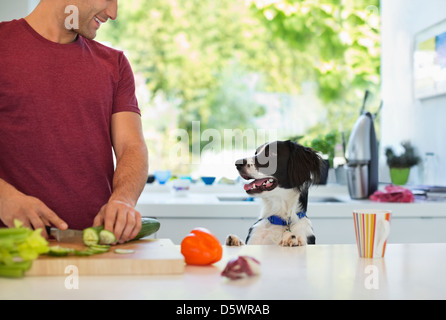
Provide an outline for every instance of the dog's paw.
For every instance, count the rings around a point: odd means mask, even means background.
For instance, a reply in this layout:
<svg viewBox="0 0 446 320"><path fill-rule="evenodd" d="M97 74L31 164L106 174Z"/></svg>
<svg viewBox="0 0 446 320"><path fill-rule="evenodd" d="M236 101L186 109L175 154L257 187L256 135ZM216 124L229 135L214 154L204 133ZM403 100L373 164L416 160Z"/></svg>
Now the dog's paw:
<svg viewBox="0 0 446 320"><path fill-rule="evenodd" d="M240 246L244 245L243 241L237 236L235 235L231 235L231 234L226 237L226 245L229 246Z"/></svg>
<svg viewBox="0 0 446 320"><path fill-rule="evenodd" d="M289 247L300 246L304 246L306 245L306 241L304 237L294 235L294 234L288 231L284 233L282 239L279 244L280 246Z"/></svg>

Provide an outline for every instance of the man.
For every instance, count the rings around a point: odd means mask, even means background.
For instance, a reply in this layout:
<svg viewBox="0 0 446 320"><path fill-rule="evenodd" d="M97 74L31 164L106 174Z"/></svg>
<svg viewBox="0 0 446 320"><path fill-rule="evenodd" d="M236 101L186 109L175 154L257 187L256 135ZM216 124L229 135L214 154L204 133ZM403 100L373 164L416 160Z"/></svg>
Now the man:
<svg viewBox="0 0 446 320"><path fill-rule="evenodd" d="M43 228L46 237L45 226L54 226L63 230L67 228L82 229L92 225L104 225L106 229L114 232L120 243L131 240L141 229L140 213L134 209L145 184L148 171L148 155L142 132L140 113L135 96L135 85L130 65L122 52L104 46L93 40L101 24L117 18L117 0L41 0L33 12L23 19L0 23L0 226L12 227L15 218L32 228ZM67 19L78 28L67 27ZM116 167L113 156L113 149L116 159Z"/></svg>

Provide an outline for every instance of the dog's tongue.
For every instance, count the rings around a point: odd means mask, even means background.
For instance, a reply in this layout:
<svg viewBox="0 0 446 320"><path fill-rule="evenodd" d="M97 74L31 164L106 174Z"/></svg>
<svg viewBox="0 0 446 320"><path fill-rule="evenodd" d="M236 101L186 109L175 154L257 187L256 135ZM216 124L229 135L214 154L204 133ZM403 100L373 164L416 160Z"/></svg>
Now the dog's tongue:
<svg viewBox="0 0 446 320"><path fill-rule="evenodd" d="M248 184L245 184L244 186L244 190L246 191L252 189L253 186L255 185L257 187L261 186L265 181L268 181L268 178L264 178L266 179L261 179L255 180L252 182Z"/></svg>

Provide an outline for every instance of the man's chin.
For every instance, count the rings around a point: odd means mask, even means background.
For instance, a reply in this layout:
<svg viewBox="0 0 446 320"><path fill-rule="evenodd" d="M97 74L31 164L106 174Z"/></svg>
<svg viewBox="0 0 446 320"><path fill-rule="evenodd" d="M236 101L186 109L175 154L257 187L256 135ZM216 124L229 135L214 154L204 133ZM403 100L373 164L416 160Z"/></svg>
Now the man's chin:
<svg viewBox="0 0 446 320"><path fill-rule="evenodd" d="M82 30L75 30L76 33L87 39L92 40L95 38L96 38L97 34L96 30L93 31L89 30L88 31Z"/></svg>

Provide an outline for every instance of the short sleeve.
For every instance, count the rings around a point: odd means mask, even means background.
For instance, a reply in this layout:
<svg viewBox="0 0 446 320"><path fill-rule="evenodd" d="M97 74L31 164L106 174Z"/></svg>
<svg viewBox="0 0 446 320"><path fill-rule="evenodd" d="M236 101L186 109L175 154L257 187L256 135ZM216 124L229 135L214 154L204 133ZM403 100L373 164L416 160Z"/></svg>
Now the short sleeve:
<svg viewBox="0 0 446 320"><path fill-rule="evenodd" d="M135 82L133 72L130 64L128 60L122 52L119 62L119 79L114 99L112 113L127 111L138 113L140 116L141 114L140 109L138 103L135 92Z"/></svg>

